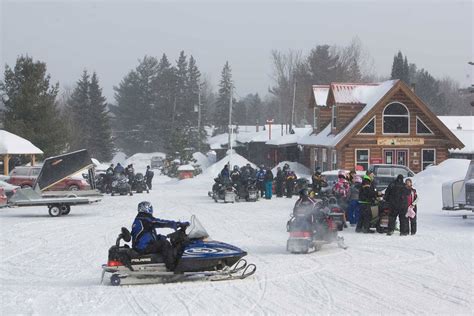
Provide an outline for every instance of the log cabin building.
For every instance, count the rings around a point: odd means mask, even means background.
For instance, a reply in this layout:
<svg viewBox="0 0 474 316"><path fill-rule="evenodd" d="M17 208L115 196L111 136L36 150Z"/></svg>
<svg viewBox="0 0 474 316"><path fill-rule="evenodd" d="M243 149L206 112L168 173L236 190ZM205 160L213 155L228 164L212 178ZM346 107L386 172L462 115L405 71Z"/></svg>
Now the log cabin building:
<svg viewBox="0 0 474 316"><path fill-rule="evenodd" d="M370 165L381 163L405 165L415 172L419 172L432 164L438 164L448 158L448 150L464 147L463 143L446 127L409 86L399 80L392 80L379 83L370 84L334 83L327 85L314 85L310 105L314 112L314 120L313 133L300 139L298 143L303 147L304 164L311 168L321 167L323 171L337 169L349 169L367 170Z"/></svg>

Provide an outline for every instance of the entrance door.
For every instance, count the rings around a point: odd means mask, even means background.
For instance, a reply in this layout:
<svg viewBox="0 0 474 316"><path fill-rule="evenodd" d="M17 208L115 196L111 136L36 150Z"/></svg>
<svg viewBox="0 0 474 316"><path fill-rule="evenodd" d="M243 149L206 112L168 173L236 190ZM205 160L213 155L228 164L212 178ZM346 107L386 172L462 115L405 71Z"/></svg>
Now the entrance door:
<svg viewBox="0 0 474 316"><path fill-rule="evenodd" d="M385 164L394 164L408 166L408 150L406 149L395 150L393 149L384 149L384 158Z"/></svg>

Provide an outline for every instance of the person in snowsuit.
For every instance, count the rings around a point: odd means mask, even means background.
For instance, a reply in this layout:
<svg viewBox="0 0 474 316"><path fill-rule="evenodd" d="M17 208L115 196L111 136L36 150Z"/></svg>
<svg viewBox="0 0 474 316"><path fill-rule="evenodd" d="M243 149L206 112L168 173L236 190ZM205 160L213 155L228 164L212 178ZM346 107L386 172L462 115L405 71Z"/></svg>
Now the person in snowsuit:
<svg viewBox="0 0 474 316"><path fill-rule="evenodd" d="M129 183L132 187L134 184L134 179L135 175L134 171L133 164L131 164L127 166L126 171L126 175L128 178Z"/></svg>
<svg viewBox="0 0 474 316"><path fill-rule="evenodd" d="M352 226L357 224L359 220L360 215L359 198L359 192L362 186L362 178L357 174L352 178L352 182L350 188L349 200L348 215L349 221L351 225Z"/></svg>
<svg viewBox="0 0 474 316"><path fill-rule="evenodd" d="M281 167L277 167L276 182L276 196L279 197L283 197L284 185L285 176L283 171L282 171Z"/></svg>
<svg viewBox="0 0 474 316"><path fill-rule="evenodd" d="M274 176L270 168L268 166L267 168L264 179L265 183L265 197L266 199L270 199L272 198L273 188L273 184Z"/></svg>
<svg viewBox="0 0 474 316"><path fill-rule="evenodd" d="M290 169L288 167L286 174L285 180L286 184L286 197L288 198L292 198L295 185L295 182L297 178L296 174Z"/></svg>
<svg viewBox="0 0 474 316"><path fill-rule="evenodd" d="M239 196L241 196L242 183L241 178L241 173L238 166L236 164L233 168L232 172L230 174L230 178L232 182L233 185L235 185L235 187Z"/></svg>
<svg viewBox="0 0 474 316"><path fill-rule="evenodd" d="M118 162L114 169L114 176L117 176L124 173L125 170L123 166L119 163Z"/></svg>
<svg viewBox="0 0 474 316"><path fill-rule="evenodd" d="M321 190L323 187L327 187L328 184L327 183L324 177L321 173L319 166L315 171L311 178L312 182L312 189L314 196L320 196Z"/></svg>
<svg viewBox="0 0 474 316"><path fill-rule="evenodd" d="M112 185L114 174L114 164L111 164L107 170L106 169L105 180L105 191L106 193L110 193L112 190Z"/></svg>
<svg viewBox="0 0 474 316"><path fill-rule="evenodd" d="M265 183L264 185L265 180L266 170L264 169L264 165L260 165L260 169L257 172L256 176L257 184L257 188L260 192L260 196L263 197L265 194Z"/></svg>
<svg viewBox="0 0 474 316"><path fill-rule="evenodd" d="M356 232L370 233L374 233L374 231L370 229L370 223L372 215L371 210L371 206L374 204L377 197L377 193L371 186L371 179L369 176L365 175L362 180L362 186L359 191L359 195L360 215L359 220L356 227Z"/></svg>
<svg viewBox="0 0 474 316"><path fill-rule="evenodd" d="M416 189L413 188L411 179L406 179L405 182L407 188L410 192L407 197L407 201L408 207L406 216L409 222L409 223L408 227L411 235L415 235L417 230L417 209L418 195Z"/></svg>
<svg viewBox="0 0 474 316"><path fill-rule="evenodd" d="M150 202L145 201L138 203L138 213L132 225L132 229L131 233L132 237L132 248L141 254L158 253L162 255L167 269L173 271L179 258L179 254L176 254L175 251L165 236L157 234L155 228L171 228L176 230L178 227L184 228L190 225L188 222L179 222L161 219L153 217L153 208Z"/></svg>
<svg viewBox="0 0 474 316"><path fill-rule="evenodd" d="M293 209L293 213L296 217L296 212L298 212L298 210L302 208L307 208L309 211L311 208L311 212L309 212L309 215L312 215L313 211L317 204L317 202L309 196L307 190L303 189L299 191L299 197L297 201L296 201Z"/></svg>
<svg viewBox="0 0 474 316"><path fill-rule="evenodd" d="M347 181L344 170L340 170L338 173L338 180L334 185L332 191L337 200L338 205L339 205L344 212L344 225L346 228L346 218L345 214L348 210L348 205L350 193L350 183Z"/></svg>
<svg viewBox="0 0 474 316"><path fill-rule="evenodd" d="M229 166L227 163L221 171L219 175L221 179L224 184L228 183L230 181L230 177Z"/></svg>
<svg viewBox="0 0 474 316"><path fill-rule="evenodd" d="M147 187L151 190L152 188L152 180L154 176L154 172L151 169L149 165L148 167L147 165L145 175L145 179Z"/></svg>
<svg viewBox="0 0 474 316"><path fill-rule="evenodd" d="M397 217L399 218L400 226L400 235L404 236L408 235L408 220L405 215L407 211L408 205L408 196L411 192L405 185L403 179L403 175L399 174L395 180L391 183L390 183L385 192L385 197L386 201L390 204L390 214L387 235L391 235L394 233L396 222Z"/></svg>

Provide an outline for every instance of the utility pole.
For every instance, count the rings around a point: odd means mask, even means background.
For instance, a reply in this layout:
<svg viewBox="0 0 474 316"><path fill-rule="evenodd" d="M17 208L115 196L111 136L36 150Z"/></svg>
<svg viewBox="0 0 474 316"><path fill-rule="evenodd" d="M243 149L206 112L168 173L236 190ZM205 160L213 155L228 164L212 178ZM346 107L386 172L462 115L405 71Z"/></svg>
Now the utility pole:
<svg viewBox="0 0 474 316"><path fill-rule="evenodd" d="M291 117L290 132L290 134L293 129L295 112L295 101L296 89L296 85L297 85L295 77L294 76L294 81L293 98L292 106Z"/></svg>
<svg viewBox="0 0 474 316"><path fill-rule="evenodd" d="M201 150L201 136L200 132L201 126L201 100L200 83L198 86L198 152L202 151Z"/></svg>
<svg viewBox="0 0 474 316"><path fill-rule="evenodd" d="M231 85L230 90L229 111L229 123L228 138L228 142L230 151L229 156L230 154L229 161L229 168L230 166L230 162L232 155L232 112L233 92L233 88Z"/></svg>

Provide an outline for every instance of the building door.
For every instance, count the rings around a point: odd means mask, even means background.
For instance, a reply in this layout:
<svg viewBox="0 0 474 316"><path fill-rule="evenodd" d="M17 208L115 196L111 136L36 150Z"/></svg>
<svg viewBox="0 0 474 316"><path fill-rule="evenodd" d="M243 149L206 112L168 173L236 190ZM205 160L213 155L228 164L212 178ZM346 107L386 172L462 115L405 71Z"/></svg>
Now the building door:
<svg viewBox="0 0 474 316"><path fill-rule="evenodd" d="M406 149L396 149L398 150L390 149L384 149L384 160L385 164L394 164L408 166L408 150Z"/></svg>

